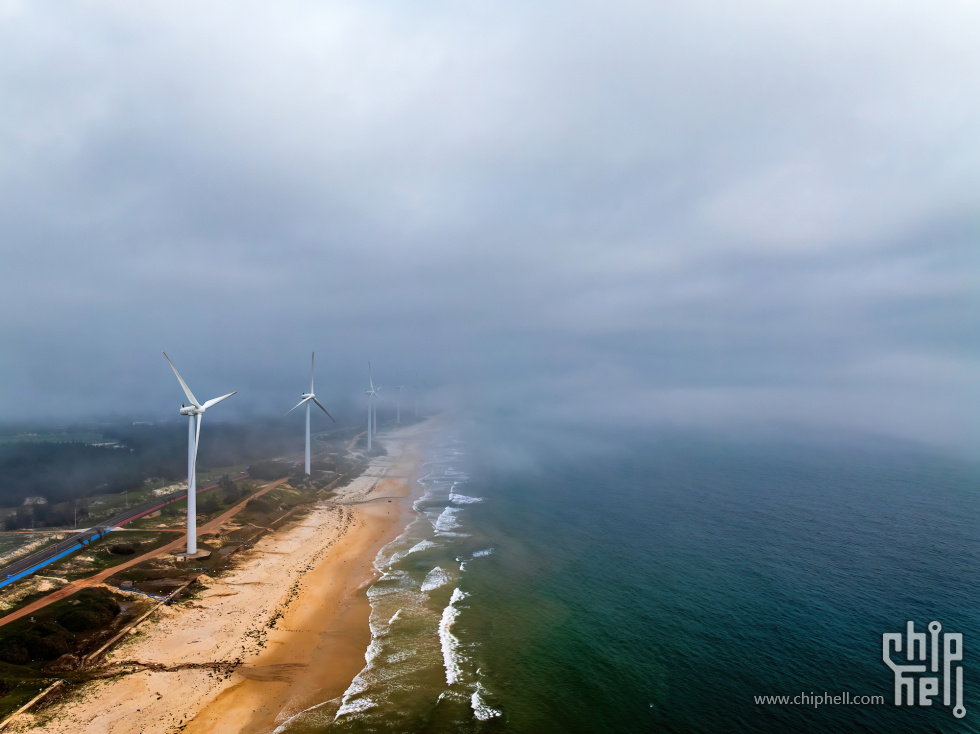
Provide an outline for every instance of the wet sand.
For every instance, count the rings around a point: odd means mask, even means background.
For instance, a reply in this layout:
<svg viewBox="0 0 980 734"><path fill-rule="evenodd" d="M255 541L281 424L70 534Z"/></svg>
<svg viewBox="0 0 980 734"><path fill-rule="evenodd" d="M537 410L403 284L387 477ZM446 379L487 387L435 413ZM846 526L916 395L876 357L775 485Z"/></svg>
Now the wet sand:
<svg viewBox="0 0 980 734"><path fill-rule="evenodd" d="M369 605L363 589L376 577L373 561L381 547L398 535L413 515L412 500L421 494L417 479L422 445L434 428L431 422L397 430L382 441L390 454L372 461L368 470L315 509L297 525L264 537L244 555L237 568L219 579L203 579L206 589L193 600L161 610L135 634L112 652L107 662L135 661L167 666L168 670L148 670L85 684L61 701L9 727L7 731L115 734L173 732L178 725L187 733L253 734L268 732L300 710L341 695L364 664L364 653L370 640ZM241 661L232 674L195 666L203 663Z"/></svg>

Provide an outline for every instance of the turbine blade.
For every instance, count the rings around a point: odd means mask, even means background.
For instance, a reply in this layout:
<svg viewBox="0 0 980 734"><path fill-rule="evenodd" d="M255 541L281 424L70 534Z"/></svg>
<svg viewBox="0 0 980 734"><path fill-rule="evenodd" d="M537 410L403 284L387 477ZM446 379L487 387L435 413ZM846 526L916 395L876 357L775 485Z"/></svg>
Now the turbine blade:
<svg viewBox="0 0 980 734"><path fill-rule="evenodd" d="M188 386L167 356L165 352L163 352L164 355L171 367L182 387L189 401L196 407L202 407L190 390Z"/></svg>
<svg viewBox="0 0 980 734"><path fill-rule="evenodd" d="M201 423L203 415L201 412L196 415L196 430L193 459L192 468L192 474L196 479L196 464L198 452Z"/></svg>
<svg viewBox="0 0 980 734"><path fill-rule="evenodd" d="M310 399L317 405L330 417L332 421L336 422L332 415L329 414L329 413L323 405L314 397Z"/></svg>
<svg viewBox="0 0 980 734"><path fill-rule="evenodd" d="M233 391L233 392L222 396L217 398L212 399L206 402L201 408L205 410L210 407L237 393L237 391Z"/></svg>
<svg viewBox="0 0 980 734"><path fill-rule="evenodd" d="M369 368L369 376L370 386L372 390L374 390L373 379L373 377L371 369L371 364L369 360L368 364Z"/></svg>
<svg viewBox="0 0 980 734"><path fill-rule="evenodd" d="M304 399L299 402L299 403L284 414L285 415L286 415L304 404L310 400L310 398L304 398Z"/></svg>
<svg viewBox="0 0 980 734"><path fill-rule="evenodd" d="M311 382L310 393L312 394L314 391L314 367L315 353L311 353Z"/></svg>

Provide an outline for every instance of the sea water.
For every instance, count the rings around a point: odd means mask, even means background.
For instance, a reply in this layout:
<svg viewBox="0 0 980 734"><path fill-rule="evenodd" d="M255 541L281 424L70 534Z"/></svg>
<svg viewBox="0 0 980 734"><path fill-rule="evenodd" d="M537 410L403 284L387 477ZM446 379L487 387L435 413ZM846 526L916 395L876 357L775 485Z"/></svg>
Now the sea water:
<svg viewBox="0 0 980 734"><path fill-rule="evenodd" d="M400 537L382 550L374 563L383 574L369 589L372 637L363 668L342 697L317 705L281 724L280 732L976 732L980 714L980 618L976 597L980 541L980 473L976 465L912 446L884 441L730 437L662 430L615 433L584 430L549 431L457 423L430 446L413 520ZM934 619L947 631L963 633L965 717L956 719L939 694L932 707L894 706L894 675L882 660L882 633L905 631L908 620L921 632ZM804 696L883 696L884 703L871 705L807 704ZM801 705L756 703L762 695L801 696Z"/></svg>

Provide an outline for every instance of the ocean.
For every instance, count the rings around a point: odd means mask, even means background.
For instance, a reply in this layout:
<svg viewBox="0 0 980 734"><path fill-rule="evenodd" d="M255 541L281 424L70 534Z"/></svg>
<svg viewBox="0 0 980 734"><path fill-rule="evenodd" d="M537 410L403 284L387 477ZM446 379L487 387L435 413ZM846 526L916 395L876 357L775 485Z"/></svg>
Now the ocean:
<svg viewBox="0 0 980 734"><path fill-rule="evenodd" d="M587 428L557 430L459 421L429 446L415 518L400 537L381 550L375 564L383 574L370 588L372 640L363 669L343 696L313 707L282 723L277 732L556 732L754 732L980 732L980 616L976 597L980 547L980 467L912 445L879 439L772 436L731 436L675 430L591 431ZM931 706L894 706L895 675L883 660L883 633L901 633L906 645L890 659L906 666L908 621L917 634L935 620L942 628L916 648L929 659L948 656L935 673L910 672L917 702L922 678L939 679ZM965 717L954 717L959 673ZM944 704L944 680L951 680L950 706ZM788 696L786 702L764 702L760 696ZM958 632L963 660L956 661Z"/></svg>

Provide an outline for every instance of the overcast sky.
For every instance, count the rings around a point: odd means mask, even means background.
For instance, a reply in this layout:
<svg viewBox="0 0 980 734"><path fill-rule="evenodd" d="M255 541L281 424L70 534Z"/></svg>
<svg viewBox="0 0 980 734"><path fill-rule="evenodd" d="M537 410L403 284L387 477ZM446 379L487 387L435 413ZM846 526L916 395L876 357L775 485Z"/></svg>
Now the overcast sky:
<svg viewBox="0 0 980 734"><path fill-rule="evenodd" d="M318 351L318 397L329 406L362 397L368 358L383 385L429 381L465 394L474 406L520 407L515 416L586 415L597 421L665 420L734 426L754 422L811 423L895 434L961 450L977 446L980 368L980 8L974 0L796 2L671 0L626 2L340 1L81 2L0 0L0 419L170 415L184 399L160 352L165 349L202 400L237 388L222 414L286 410L305 387L311 350Z"/></svg>

